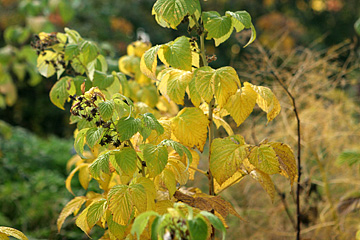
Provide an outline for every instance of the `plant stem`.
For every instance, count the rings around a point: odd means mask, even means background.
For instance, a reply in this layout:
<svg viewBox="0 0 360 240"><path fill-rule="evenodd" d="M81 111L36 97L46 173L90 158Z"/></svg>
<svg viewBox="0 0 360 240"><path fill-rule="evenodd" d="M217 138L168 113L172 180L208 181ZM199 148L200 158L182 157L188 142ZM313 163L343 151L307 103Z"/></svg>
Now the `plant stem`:
<svg viewBox="0 0 360 240"><path fill-rule="evenodd" d="M200 169L190 166L188 167L191 169L197 171L202 174L206 176L208 175L207 172L204 171Z"/></svg>
<svg viewBox="0 0 360 240"><path fill-rule="evenodd" d="M215 195L214 186L214 179L210 169L210 165L211 149L212 140L214 139L215 129L213 123L213 113L215 102L214 96L208 106L208 110L209 130L209 155L208 159L209 167L207 175L208 176L209 194L210 195L214 196ZM196 26L200 31L201 33L199 37L200 37L200 57L201 55L200 67L207 66L208 66L208 63L206 57L205 40L205 36L207 33L204 29L204 27L197 21L195 16L193 15L191 16L195 22ZM214 240L215 238L215 229L212 225L212 232L210 238L210 239ZM214 213L213 210L212 213Z"/></svg>
<svg viewBox="0 0 360 240"><path fill-rule="evenodd" d="M297 220L296 229L297 233L296 235L296 239L299 240L301 239L300 235L301 231L301 223L300 200L300 191L301 169L301 135L300 120L296 104L296 102L295 98L288 89L284 82L281 78L279 73L275 67L270 60L270 59L268 55L264 49L260 44L258 44L258 48L264 57L268 65L271 70L272 74L275 78L275 80L279 83L291 100L293 108L297 123L297 158L298 176L297 183L296 196L296 200L297 210L296 208L297 216Z"/></svg>

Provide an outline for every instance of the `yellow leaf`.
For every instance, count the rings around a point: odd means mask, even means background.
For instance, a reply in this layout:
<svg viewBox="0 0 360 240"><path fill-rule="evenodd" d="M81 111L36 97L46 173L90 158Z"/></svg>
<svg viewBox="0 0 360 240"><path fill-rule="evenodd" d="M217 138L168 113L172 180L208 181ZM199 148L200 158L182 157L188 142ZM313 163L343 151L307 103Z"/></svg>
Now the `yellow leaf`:
<svg viewBox="0 0 360 240"><path fill-rule="evenodd" d="M191 149L189 149L192 155L192 161L190 165L191 167L196 168L197 168L200 160L200 156L199 155L195 150ZM189 169L189 180L194 180L194 176L196 172L196 171L190 168ZM184 159L186 160L185 154L182 159Z"/></svg>
<svg viewBox="0 0 360 240"><path fill-rule="evenodd" d="M91 229L88 224L87 217L88 212L89 208L87 207L79 214L75 222L75 223L90 239L89 233Z"/></svg>
<svg viewBox="0 0 360 240"><path fill-rule="evenodd" d="M257 94L258 94L256 102L261 109L267 113L267 116L268 122L272 121L280 112L281 108L280 104L276 97L269 88L260 86L256 86L249 83L245 83L244 85L250 85Z"/></svg>
<svg viewBox="0 0 360 240"><path fill-rule="evenodd" d="M132 202L136 208L138 213L141 213L146 211L147 209L147 196L145 191L145 187L143 185L135 183L135 184L133 183L129 185L129 191L132 201Z"/></svg>
<svg viewBox="0 0 360 240"><path fill-rule="evenodd" d="M275 174L280 172L280 165L277 158L276 154L274 150L270 145L266 144L262 144L259 146L254 146L251 150L249 156L249 160L251 164L252 164L258 169L267 174Z"/></svg>
<svg viewBox="0 0 360 240"><path fill-rule="evenodd" d="M158 77L160 81L158 88L162 95L172 100L176 103L182 105L184 104L184 100L185 94L186 89L193 76L192 72L171 68L166 68L168 69L164 69L161 73L159 73Z"/></svg>
<svg viewBox="0 0 360 240"><path fill-rule="evenodd" d="M66 186L66 189L71 193L74 195L73 191L72 193L71 185L71 181L76 172L80 169L83 168L87 167L88 169L89 164L87 163L83 163L79 164L75 169L74 168L67 178L65 182Z"/></svg>
<svg viewBox="0 0 360 240"><path fill-rule="evenodd" d="M150 42L136 41L128 45L127 50L127 55L134 55L138 57L141 57L147 50L151 48L151 44Z"/></svg>
<svg viewBox="0 0 360 240"><path fill-rule="evenodd" d="M160 46L161 45L156 45L148 50L142 55L140 63L140 68L143 74L144 74L148 77L154 80L157 80L156 77L157 58L158 53Z"/></svg>
<svg viewBox="0 0 360 240"><path fill-rule="evenodd" d="M275 193L275 188L273 183L269 175L257 169L250 172L250 176L254 179L260 183L263 188L268 194L273 202L274 199Z"/></svg>
<svg viewBox="0 0 360 240"><path fill-rule="evenodd" d="M79 174L79 180L82 187L86 190L87 190L89 183L91 179L91 176L89 170L89 165L86 166L81 168L80 167Z"/></svg>
<svg viewBox="0 0 360 240"><path fill-rule="evenodd" d="M166 168L167 169L164 169L160 175L156 176L155 181L157 183L156 186L159 187L161 186L166 187L166 188L168 191L170 199L176 191L176 181L174 173L170 170Z"/></svg>
<svg viewBox="0 0 360 240"><path fill-rule="evenodd" d="M119 70L123 73L132 77L134 77L137 72L141 73L140 72L140 65L139 67L140 62L140 58L135 56L130 56L124 55L126 56L123 56L119 59L118 64Z"/></svg>
<svg viewBox="0 0 360 240"><path fill-rule="evenodd" d="M244 178L246 174L240 171L238 171L233 174L233 175L220 185L217 181L214 181L214 183L215 193L217 194L224 189L228 188L229 186L234 185L239 182Z"/></svg>
<svg viewBox="0 0 360 240"><path fill-rule="evenodd" d="M211 145L210 168L213 175L217 182L221 185L228 179L236 172L240 169L242 161L247 157L248 153L248 146L245 142L242 136L237 135L229 137L222 139L214 139Z"/></svg>
<svg viewBox="0 0 360 240"><path fill-rule="evenodd" d="M155 145L159 144L162 141L166 139L170 139L171 137L171 121L169 120L158 120L160 124L161 124L164 129L164 133L160 135L154 130L152 131L150 135L147 139L147 142Z"/></svg>
<svg viewBox="0 0 360 240"><path fill-rule="evenodd" d="M186 166L181 162L180 157L181 156L177 156L171 155L173 156L169 156L168 162L166 166L166 170L167 169L174 173L176 181L181 185L185 185L189 178L189 174L187 170L186 172Z"/></svg>
<svg viewBox="0 0 360 240"><path fill-rule="evenodd" d="M136 179L136 183L138 183L142 185L145 189L146 194L147 198L147 211L154 210L155 208L156 191L155 186L153 181L152 181L148 178L142 177L140 177Z"/></svg>
<svg viewBox="0 0 360 240"><path fill-rule="evenodd" d="M169 200L164 200L160 201L157 201L155 205L156 207L156 212L157 212L161 215L168 213L167 209L173 207L173 202Z"/></svg>
<svg viewBox="0 0 360 240"><path fill-rule="evenodd" d="M28 240L28 238L21 232L20 231L13 228L7 227L0 227L0 233L5 234L7 236L11 236L21 240Z"/></svg>
<svg viewBox="0 0 360 240"><path fill-rule="evenodd" d="M172 101L169 102L164 96L159 96L159 99L157 104L156 107L162 114L162 116L174 116L179 112L179 108L178 108L177 104L176 104Z"/></svg>
<svg viewBox="0 0 360 240"><path fill-rule="evenodd" d="M89 228L91 228L99 221L100 221L104 214L107 209L107 201L104 199L99 199L99 200L92 202L87 208L87 215L86 217Z"/></svg>
<svg viewBox="0 0 360 240"><path fill-rule="evenodd" d="M225 130L229 136L235 135L234 134L234 133L231 127L224 119L219 116L215 115L213 115L213 120L218 130L219 129L221 125Z"/></svg>
<svg viewBox="0 0 360 240"><path fill-rule="evenodd" d="M185 108L180 111L176 117L172 119L172 131L177 139L184 145L191 148L195 145L202 153L205 142L207 138L207 128L209 122L207 118L201 110L197 108Z"/></svg>
<svg viewBox="0 0 360 240"><path fill-rule="evenodd" d="M255 105L257 97L258 96L256 92L246 83L245 83L241 90L237 90L237 92L229 98L224 108L228 111L237 124L237 126L244 122L247 117L251 114Z"/></svg>
<svg viewBox="0 0 360 240"><path fill-rule="evenodd" d="M80 196L78 197L76 197L66 204L66 205L62 210L57 220L57 227L59 233L60 231L60 230L66 218L73 213L79 209L80 209L83 204L86 200L86 197Z"/></svg>
<svg viewBox="0 0 360 240"><path fill-rule="evenodd" d="M279 173L290 179L291 185L295 182L296 182L298 177L297 172L297 166L294 154L291 148L287 145L283 143L275 142L269 142L269 144L274 150L277 156L278 160L280 164L281 172Z"/></svg>

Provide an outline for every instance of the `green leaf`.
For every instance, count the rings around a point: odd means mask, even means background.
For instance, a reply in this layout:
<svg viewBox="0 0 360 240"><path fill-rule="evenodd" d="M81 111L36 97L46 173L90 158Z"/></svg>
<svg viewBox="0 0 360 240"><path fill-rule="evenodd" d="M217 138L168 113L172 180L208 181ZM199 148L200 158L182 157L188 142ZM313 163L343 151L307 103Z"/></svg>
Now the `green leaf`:
<svg viewBox="0 0 360 240"><path fill-rule="evenodd" d="M190 71L192 70L192 55L190 45L189 38L185 37L186 36L183 36L179 37L173 41L166 44L161 45L161 46L158 52L158 55L160 59L165 65L174 67L175 68L183 70Z"/></svg>
<svg viewBox="0 0 360 240"><path fill-rule="evenodd" d="M272 147L268 144L262 144L259 146L255 146L251 149L250 153L249 158L250 163L263 172L267 174L275 174L280 172L280 165L278 161L276 153Z"/></svg>
<svg viewBox="0 0 360 240"><path fill-rule="evenodd" d="M111 75L107 75L104 73L97 70L96 69L94 73L93 86L96 87L96 86L101 90L103 90L109 87L114 81L114 77Z"/></svg>
<svg viewBox="0 0 360 240"><path fill-rule="evenodd" d="M150 177L154 177L161 173L165 167L167 163L168 159L168 152L165 146L157 146L150 144L145 144L147 145L143 145L143 156L147 166L147 170L149 171L149 175Z"/></svg>
<svg viewBox="0 0 360 240"><path fill-rule="evenodd" d="M120 137L120 141L124 141L130 139L134 134L138 132L140 127L141 121L140 119L135 119L132 117L128 117L130 118L123 118L118 121L116 125L117 132L119 133Z"/></svg>
<svg viewBox="0 0 360 240"><path fill-rule="evenodd" d="M101 199L98 201L94 202L88 207L87 218L88 226L91 228L98 222L105 212L107 208L107 202L105 199Z"/></svg>
<svg viewBox="0 0 360 240"><path fill-rule="evenodd" d="M90 172L92 176L96 179L100 179L101 173L102 172L107 173L105 174L110 174L110 170L109 161L110 153L109 151L105 151L107 152L103 153L97 157L97 158L89 167Z"/></svg>
<svg viewBox="0 0 360 240"><path fill-rule="evenodd" d="M226 233L226 229L224 225L220 219L218 217L211 213L206 211L201 211L200 214L207 218L214 227L222 232L222 239L225 239Z"/></svg>
<svg viewBox="0 0 360 240"><path fill-rule="evenodd" d="M136 162L137 160L137 155L134 149L129 147L125 147L120 150L115 152L115 158L116 162L122 171L127 175L132 176L136 170L137 168Z"/></svg>
<svg viewBox="0 0 360 240"><path fill-rule="evenodd" d="M65 51L64 60L67 61L71 60L78 55L79 55L80 51L80 48L78 44L67 44L65 47Z"/></svg>
<svg viewBox="0 0 360 240"><path fill-rule="evenodd" d="M227 16L231 16L233 24L237 32L239 32L245 28L248 29L250 28L251 30L251 37L248 42L244 47L245 47L252 43L256 38L256 33L255 28L252 23L250 14L245 11L238 11L234 13L234 12L227 11L226 14Z"/></svg>
<svg viewBox="0 0 360 240"><path fill-rule="evenodd" d="M108 101L100 102L98 105L99 112L101 117L102 117L104 121L108 121L111 120L114 110L115 107L114 102L113 100L106 100Z"/></svg>
<svg viewBox="0 0 360 240"><path fill-rule="evenodd" d="M213 11L209 11L211 12L203 12L202 15L202 19L204 23L204 27L207 32L208 32L207 36L207 40L213 38L215 41L215 46L219 45L223 42L227 40L230 36L233 30L233 25L232 18L229 16L220 16L219 12Z"/></svg>
<svg viewBox="0 0 360 240"><path fill-rule="evenodd" d="M152 130L154 130L156 131L158 135L160 135L164 133L164 129L152 113L146 113L142 115L141 122L141 128L139 132L143 137L144 142L150 135Z"/></svg>
<svg viewBox="0 0 360 240"><path fill-rule="evenodd" d="M168 69L164 69L161 73L159 73L158 77L160 81L158 88L163 96L169 98L175 102L175 103L183 105L184 103L185 92L187 87L189 83L192 79L193 77L193 73L189 71L185 71L171 68L166 68Z"/></svg>
<svg viewBox="0 0 360 240"><path fill-rule="evenodd" d="M145 212L136 217L132 226L131 233L131 234L135 235L135 234L137 235L137 239L139 240L142 233L145 229L147 225L150 218L150 217L155 216L159 217L159 214L153 211L149 211Z"/></svg>
<svg viewBox="0 0 360 240"><path fill-rule="evenodd" d="M181 22L185 16L190 15L197 13L201 12L200 2L197 0L157 0L152 9L152 14L155 15L155 18L159 25L166 27L175 29Z"/></svg>
<svg viewBox="0 0 360 240"><path fill-rule="evenodd" d="M89 147L92 148L97 144L98 144L102 137L104 132L104 128L100 128L94 127L88 130L86 134L86 141Z"/></svg>
<svg viewBox="0 0 360 240"><path fill-rule="evenodd" d="M65 31L68 36L68 39L70 44L75 43L79 43L77 42L82 41L82 39L80 35L77 31L67 28L65 28Z"/></svg>
<svg viewBox="0 0 360 240"><path fill-rule="evenodd" d="M158 217L157 215L153 221L151 228L151 240L158 240L158 230L163 218L159 216Z"/></svg>
<svg viewBox="0 0 360 240"><path fill-rule="evenodd" d="M192 155L188 148L187 148L183 145L182 144L177 142L173 140L168 139L164 139L159 145L165 145L171 147L182 157L184 154L185 153L189 161L188 162L188 167L191 164L192 160Z"/></svg>
<svg viewBox="0 0 360 240"><path fill-rule="evenodd" d="M197 217L191 220L188 220L189 228L190 235L191 239L201 240L205 240L207 239L208 231L207 225L205 220L200 216Z"/></svg>
<svg viewBox="0 0 360 240"><path fill-rule="evenodd" d="M75 89L75 85L73 79L69 77L64 77L62 78L54 84L49 94L51 102L56 106L64 110L64 105L69 96L69 91L73 90Z"/></svg>
<svg viewBox="0 0 360 240"><path fill-rule="evenodd" d="M221 185L228 179L234 175L240 168L243 160L247 157L248 153L247 146L242 136L237 135L221 139L220 138L214 139L211 146L210 169L213 175L217 182Z"/></svg>
<svg viewBox="0 0 360 240"><path fill-rule="evenodd" d="M113 220L117 223L123 225L127 225L131 217L131 215L134 209L133 208L133 204L131 196L129 190L129 186L121 184L119 184L110 189L109 193L108 194L109 208L113 216Z"/></svg>
<svg viewBox="0 0 360 240"><path fill-rule="evenodd" d="M85 141L85 137L87 132L89 128L85 128L81 130L77 133L74 143L74 146L75 150L80 157L83 158L87 158L82 155L84 149Z"/></svg>
<svg viewBox="0 0 360 240"><path fill-rule="evenodd" d="M81 46L81 52L83 56L83 64L87 65L89 63L96 59L99 54L99 50L95 44L93 42L89 41L84 41L82 45Z"/></svg>

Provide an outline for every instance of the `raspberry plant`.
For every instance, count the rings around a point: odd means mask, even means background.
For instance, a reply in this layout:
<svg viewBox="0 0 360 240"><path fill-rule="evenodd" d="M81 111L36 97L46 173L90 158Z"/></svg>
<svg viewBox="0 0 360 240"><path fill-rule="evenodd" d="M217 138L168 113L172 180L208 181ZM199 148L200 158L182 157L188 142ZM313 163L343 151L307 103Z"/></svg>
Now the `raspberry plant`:
<svg viewBox="0 0 360 240"><path fill-rule="evenodd" d="M256 39L256 33L247 11L227 12L222 16L215 11L203 12L198 0L157 0L152 8L157 22L163 27L176 29L180 23L187 23L190 37L182 36L168 43L151 47L149 43L136 42L128 46L128 55L119 59L119 68L122 72L107 73L108 67L105 58L94 43L84 39L75 30L65 29L65 33L40 33L34 45L39 53L37 67L43 76L50 77L56 74L58 80L50 92L50 99L58 107L64 109L65 101L72 100L71 123L77 123L74 147L77 153L69 162L69 167L75 165L66 182L67 189L72 193L71 180L78 171L80 184L86 191L91 180L98 182L98 192L88 191L85 196L76 196L62 210L57 223L60 230L66 218L72 214L77 215L76 223L87 235L96 224L106 230L102 239L206 239L215 237L215 229L221 230L225 239L225 217L230 214L240 217L229 202L218 195L225 189L235 184L248 175L260 183L273 200L275 190L270 175L279 173L289 179L291 184L298 179L294 154L288 145L265 140L256 145L247 144L241 135L235 134L226 120L230 114L238 126L250 115L256 104L267 113L268 123L280 113L280 104L271 89L246 82L242 84L235 69L229 66L213 69L208 64L215 57L207 57L204 41L213 39L216 47L227 40L233 31L251 30L251 38L247 45ZM189 180L193 180L196 171L208 178L209 194L203 193L200 189L183 187ZM200 157L208 140L209 146L209 170L198 169ZM216 138L216 128L224 127L229 137ZM187 95L193 106L183 107L179 112L177 105L183 105ZM158 67L158 59L164 64Z"/></svg>

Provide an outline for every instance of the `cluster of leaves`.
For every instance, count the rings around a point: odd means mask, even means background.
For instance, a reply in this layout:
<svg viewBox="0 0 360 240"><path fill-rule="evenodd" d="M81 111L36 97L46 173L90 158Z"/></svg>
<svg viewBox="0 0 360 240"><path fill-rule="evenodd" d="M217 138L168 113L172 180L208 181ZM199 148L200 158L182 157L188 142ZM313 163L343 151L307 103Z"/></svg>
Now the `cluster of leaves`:
<svg viewBox="0 0 360 240"><path fill-rule="evenodd" d="M131 237L131 233L136 233L138 238L161 238L165 238L167 234L180 237L186 236L192 238L204 229L207 234L201 233L201 239L206 239L211 233L210 224L224 232L225 218L228 214L238 215L231 205L219 196L209 195L199 192L192 196L179 190L189 179L193 179L195 169L209 178L217 193L241 180L246 174L256 178L273 199L274 187L269 175L280 173L294 182L297 176L295 160L291 149L286 144L264 141L257 145L246 144L242 136L234 134L224 117L230 115L239 125L251 114L256 104L267 113L268 122L273 120L280 111L280 104L270 89L245 82L243 88L235 69L228 67L213 69L208 66L204 48L204 38L214 39L216 46L229 38L233 29L240 31L247 28L253 32L249 44L255 39L255 31L248 12L228 12L222 17L214 12L201 12L199 1L193 0L180 0L170 1L158 0L152 9L156 19L161 26L176 28L183 20L189 20L189 29L198 32L200 43L194 38L180 37L171 42L153 47L148 43L134 42L128 49L128 55L119 59L119 67L130 79L122 73L113 72L107 75L108 65L95 43L81 38L78 32L66 28L64 33L49 34L41 33L34 45L38 52L37 67L43 76L50 77L56 74L58 80L51 90L49 99L61 109L67 100L72 99L71 122L77 124L74 147L78 155L70 160L69 166L76 165L65 182L67 189L72 193L71 180L78 171L80 184L86 191L92 178L98 183L101 193L89 192L84 196L77 196L65 206L58 219L59 232L66 218L73 213L77 216L76 225L87 234L96 225L106 229L104 239ZM209 171L196 169L199 162L198 151L203 152L208 133L213 136L213 121L218 127L223 126L230 136L226 138L209 139L210 148ZM176 200L190 204L186 217L176 206L174 210L161 211L172 206ZM184 107L181 111L171 114L174 104L184 104L185 92L195 107ZM148 231L143 232L150 216L155 216L154 222L148 226ZM191 207L206 211L193 216ZM158 99L166 99L173 104L166 104ZM158 68L158 57L164 65ZM162 96L158 98L155 83ZM86 208L80 212L84 203ZM85 150L86 144L90 151Z"/></svg>

